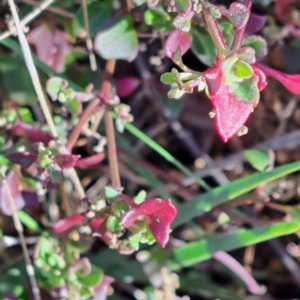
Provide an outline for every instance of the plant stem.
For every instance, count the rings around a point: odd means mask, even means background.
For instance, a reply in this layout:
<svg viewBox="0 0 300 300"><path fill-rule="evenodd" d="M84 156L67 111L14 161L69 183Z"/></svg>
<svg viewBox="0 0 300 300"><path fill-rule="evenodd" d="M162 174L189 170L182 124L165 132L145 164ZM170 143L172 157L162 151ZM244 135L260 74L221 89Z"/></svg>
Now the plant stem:
<svg viewBox="0 0 300 300"><path fill-rule="evenodd" d="M117 151L115 137L114 128L114 124L113 119L109 110L107 106L105 114L105 125L106 133L108 148L108 154L110 173L111 180L114 187L120 187L121 185L118 164ZM116 60L109 60L107 63L105 73L104 81L102 85L101 89L98 95L102 100L103 98L104 103L109 103L111 96L111 78L115 68Z"/></svg>
<svg viewBox="0 0 300 300"><path fill-rule="evenodd" d="M243 39L247 24L245 26L238 30L236 30L233 41L231 49L234 50L236 50L240 48L242 44ZM250 13L252 5L252 0L245 0L244 3L244 4L248 10L250 16Z"/></svg>
<svg viewBox="0 0 300 300"><path fill-rule="evenodd" d="M114 126L113 120L110 111L107 110L105 113L105 124L106 132L108 147L108 153L109 163L110 173L112 184L115 187L120 187L121 185L119 171L118 164L117 151L115 139Z"/></svg>
<svg viewBox="0 0 300 300"><path fill-rule="evenodd" d="M30 22L38 16L41 12L49 7L55 0L46 0L39 6L36 9L26 16L24 18L21 22L20 20L21 25L24 27ZM16 31L16 26L14 25L12 25L9 30L6 31L0 35L0 41L12 35L12 32Z"/></svg>
<svg viewBox="0 0 300 300"><path fill-rule="evenodd" d="M32 82L42 109L44 115L53 137L57 137L57 132L53 122L51 114L49 110L45 96L43 92L42 86L40 82L38 74L34 64L29 46L23 31L22 25L19 18L14 2L14 0L7 0L15 23L15 26L20 44L23 54L24 59L31 78Z"/></svg>
<svg viewBox="0 0 300 300"><path fill-rule="evenodd" d="M82 129L85 124L89 119L91 115L95 112L96 109L99 105L99 99L97 98L90 102L89 104L84 111L80 118L79 122L78 122L73 130L70 135L68 142L66 146L66 148L70 153L74 146L80 134Z"/></svg>
<svg viewBox="0 0 300 300"><path fill-rule="evenodd" d="M217 55L218 56L222 58L226 55L227 47L219 27L213 16L211 14L209 8L204 5L203 9L203 13L207 26L209 32L215 46L216 47Z"/></svg>
<svg viewBox="0 0 300 300"><path fill-rule="evenodd" d="M89 55L90 65L92 71L96 71L97 69L96 59L93 50L93 46L92 41L90 35L89 23L87 5L87 0L81 0L81 4L83 12L84 23L84 27L86 32L86 44Z"/></svg>
<svg viewBox="0 0 300 300"><path fill-rule="evenodd" d="M22 249L24 256L26 266L26 270L30 281L31 289L33 294L34 300L41 300L40 290L39 289L35 276L34 268L31 261L25 240L23 227L19 219L17 212L16 206L9 186L3 174L0 174L1 179L3 187L6 191L8 200L12 211L12 216L16 231L18 232L19 237Z"/></svg>

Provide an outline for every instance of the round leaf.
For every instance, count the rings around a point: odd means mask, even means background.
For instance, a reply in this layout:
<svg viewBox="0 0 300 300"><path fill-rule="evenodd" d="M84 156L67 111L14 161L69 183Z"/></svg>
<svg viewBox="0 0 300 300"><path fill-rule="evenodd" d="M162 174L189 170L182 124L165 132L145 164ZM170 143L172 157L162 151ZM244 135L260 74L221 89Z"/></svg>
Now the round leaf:
<svg viewBox="0 0 300 300"><path fill-rule="evenodd" d="M138 46L138 41L136 33L133 27L131 17L123 17L116 22L110 27L105 30L98 33L95 39L95 43L94 47L96 52L103 58L107 60L117 59L121 59L125 60L130 61L134 60L137 54Z"/></svg>

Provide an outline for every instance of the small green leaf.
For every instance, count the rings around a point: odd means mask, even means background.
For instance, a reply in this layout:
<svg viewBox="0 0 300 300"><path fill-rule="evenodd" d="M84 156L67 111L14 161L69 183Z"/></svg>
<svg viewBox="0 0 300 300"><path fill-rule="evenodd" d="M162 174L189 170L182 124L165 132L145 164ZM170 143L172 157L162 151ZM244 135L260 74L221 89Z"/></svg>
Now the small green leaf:
<svg viewBox="0 0 300 300"><path fill-rule="evenodd" d="M250 65L240 60L237 60L232 67L230 71L232 74L241 79L248 79L252 77L254 73Z"/></svg>
<svg viewBox="0 0 300 300"><path fill-rule="evenodd" d="M138 42L137 35L132 23L132 18L125 16L120 19L110 27L98 33L95 39L94 46L96 52L103 58L107 60L118 59L123 59L129 61L134 60L137 54L138 46Z"/></svg>
<svg viewBox="0 0 300 300"><path fill-rule="evenodd" d="M99 268L93 265L92 264L92 268L91 273L85 276L79 273L76 273L77 279L82 285L89 286L94 286L98 285L101 281L103 277L103 271Z"/></svg>
<svg viewBox="0 0 300 300"><path fill-rule="evenodd" d="M261 172L265 172L269 167L273 165L274 155L274 153L272 156L272 152L269 152L257 150L251 149L253 150L247 150L243 152L243 154L246 159L252 166L252 167Z"/></svg>
<svg viewBox="0 0 300 300"><path fill-rule="evenodd" d="M115 216L112 216L108 217L108 218L106 222L106 226L109 231L114 232L121 231L124 227L120 225L120 218L119 218Z"/></svg>
<svg viewBox="0 0 300 300"><path fill-rule="evenodd" d="M259 100L259 96L260 94L257 85L257 83L254 77L249 78L251 79L247 79L241 82L233 82L229 87L229 88L234 96L240 101L252 103L250 102L256 102Z"/></svg>
<svg viewBox="0 0 300 300"><path fill-rule="evenodd" d="M17 213L20 220L22 224L24 224L26 227L35 232L41 232L41 229L36 221L28 214L24 211L23 210L19 210Z"/></svg>
<svg viewBox="0 0 300 300"><path fill-rule="evenodd" d="M176 79L173 73L169 72L162 74L160 80L162 83L167 84L171 84L176 83Z"/></svg>
<svg viewBox="0 0 300 300"><path fill-rule="evenodd" d="M140 232L138 233L137 233L131 236L130 239L130 243L133 248L137 250L139 250L139 245L142 235L142 233Z"/></svg>
<svg viewBox="0 0 300 300"><path fill-rule="evenodd" d="M172 24L170 15L166 12L160 7L157 8L145 10L147 11L144 14L144 19L146 24L148 25L152 25L156 30L163 31L168 31L172 30Z"/></svg>
<svg viewBox="0 0 300 300"><path fill-rule="evenodd" d="M174 87L170 89L167 95L169 98L174 99L179 99L185 92L181 90L180 91L178 87Z"/></svg>
<svg viewBox="0 0 300 300"><path fill-rule="evenodd" d="M246 47L250 47L254 49L256 54L257 59L258 58L262 57L266 56L268 51L267 47L267 43L265 39L260 36L257 36L253 35L245 38L242 45Z"/></svg>
<svg viewBox="0 0 300 300"><path fill-rule="evenodd" d="M78 113L79 107L79 103L76 99L72 99L66 103L66 107L68 111L72 114L74 114Z"/></svg>
<svg viewBox="0 0 300 300"><path fill-rule="evenodd" d="M104 189L104 193L105 197L108 202L111 202L116 199L119 194L120 193L118 189L115 188L110 186L106 186Z"/></svg>
<svg viewBox="0 0 300 300"><path fill-rule="evenodd" d="M62 78L58 77L53 77L49 79L46 84L46 91L53 101L57 100L59 95L60 91L64 89L68 86L68 82Z"/></svg>
<svg viewBox="0 0 300 300"><path fill-rule="evenodd" d="M141 190L133 199L136 204L140 204L146 200L146 198L147 194L145 190Z"/></svg>

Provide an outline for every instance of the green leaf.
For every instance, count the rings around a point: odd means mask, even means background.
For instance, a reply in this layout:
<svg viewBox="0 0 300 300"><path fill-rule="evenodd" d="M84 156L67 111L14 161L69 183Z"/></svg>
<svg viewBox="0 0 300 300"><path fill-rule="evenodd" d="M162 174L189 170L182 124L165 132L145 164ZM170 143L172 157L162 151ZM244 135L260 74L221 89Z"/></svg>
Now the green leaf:
<svg viewBox="0 0 300 300"><path fill-rule="evenodd" d="M17 213L20 220L23 225L24 225L31 230L35 232L41 232L41 229L36 221L28 214L24 211L23 210L19 210Z"/></svg>
<svg viewBox="0 0 300 300"><path fill-rule="evenodd" d="M271 154L270 152L257 150L251 149L252 150L247 150L243 152L243 154L246 159L252 166L252 167L261 172L263 172L267 170L270 165L273 165Z"/></svg>
<svg viewBox="0 0 300 300"><path fill-rule="evenodd" d="M252 77L254 73L250 65L240 60L237 60L232 67L230 71L233 74L237 77L243 79L248 79Z"/></svg>
<svg viewBox="0 0 300 300"><path fill-rule="evenodd" d="M106 222L106 226L109 231L114 232L121 231L123 228L124 227L120 225L120 218L119 218L115 216L109 216Z"/></svg>
<svg viewBox="0 0 300 300"><path fill-rule="evenodd" d="M123 59L129 61L134 60L137 54L138 46L138 41L136 32L133 27L132 20L130 17L125 16L120 19L114 24L110 27L98 33L95 39L94 47L96 52L103 58L107 60L118 59Z"/></svg>
<svg viewBox="0 0 300 300"><path fill-rule="evenodd" d="M77 279L80 283L86 286L94 286L98 285L101 281L103 277L103 271L99 268L93 265L92 264L92 269L90 273L91 274L85 275L85 276L79 273L76 273Z"/></svg>
<svg viewBox="0 0 300 300"><path fill-rule="evenodd" d="M266 56L268 51L267 47L267 43L265 39L260 36L259 36L251 35L253 36L249 36L244 39L243 42L242 46L254 48L256 55L257 58Z"/></svg>
<svg viewBox="0 0 300 300"><path fill-rule="evenodd" d="M140 204L146 200L146 198L147 194L145 190L141 190L133 199L134 203L139 204Z"/></svg>
<svg viewBox="0 0 300 300"><path fill-rule="evenodd" d="M92 2L87 5L88 17L89 26L90 32L90 37L94 37L100 29L105 23L111 19L112 15L112 11L113 7L112 8L113 1L111 0L102 0L100 1L95 2L97 1ZM79 30L84 30L84 21L83 16L82 5L79 10L78 10L74 19L73 18L72 26L74 34L76 35L81 31Z"/></svg>
<svg viewBox="0 0 300 300"><path fill-rule="evenodd" d="M144 14L144 19L146 24L148 25L152 25L154 29L161 31L172 30L172 24L170 15L161 8L157 7L159 8L152 9L148 9Z"/></svg>
<svg viewBox="0 0 300 300"><path fill-rule="evenodd" d="M184 224L196 216L209 211L218 205L228 202L236 198L249 192L254 189L261 184L277 179L292 173L300 170L300 161L298 161L274 168L272 171L265 173L258 173L239 179L233 181L226 185L215 188L209 192L200 196L196 197L192 199L188 202L184 204L177 206L178 214L172 225L173 229L183 224Z"/></svg>
<svg viewBox="0 0 300 300"><path fill-rule="evenodd" d="M116 198L119 194L119 190L118 190L115 188L110 186L106 186L104 189L104 194L107 201L110 202L116 199Z"/></svg>
<svg viewBox="0 0 300 300"><path fill-rule="evenodd" d="M216 57L214 44L209 33L208 32L204 27L200 27L199 26L195 27L192 27L191 33L192 35L193 40L191 48L193 52L200 60L202 62L207 65L212 65L214 62Z"/></svg>
<svg viewBox="0 0 300 300"><path fill-rule="evenodd" d="M176 83L176 79L173 73L172 72L169 72L162 74L160 80L162 83L167 84L171 84Z"/></svg>
<svg viewBox="0 0 300 300"><path fill-rule="evenodd" d="M230 88L232 94L240 101L252 103L250 102L257 102L259 99L260 93L258 89L256 80L254 76L250 78L242 81L243 82L234 82L229 86L229 90Z"/></svg>
<svg viewBox="0 0 300 300"><path fill-rule="evenodd" d="M174 268L178 267L177 263L181 266L189 266L211 258L216 251L228 251L266 241L277 237L294 233L300 226L298 222L293 222L289 223L277 223L277 224L259 227L248 230L243 229L234 233L218 236L215 235L206 237L196 242L192 242L173 250L173 253L175 257L175 261L173 267Z"/></svg>
<svg viewBox="0 0 300 300"><path fill-rule="evenodd" d="M58 77L53 77L49 79L46 84L46 91L53 101L57 100L59 96L61 90L63 90L68 86L68 82L62 78Z"/></svg>
<svg viewBox="0 0 300 300"><path fill-rule="evenodd" d="M72 114L76 114L78 112L79 108L79 103L76 99L72 99L70 100L66 103L66 107L68 111Z"/></svg>

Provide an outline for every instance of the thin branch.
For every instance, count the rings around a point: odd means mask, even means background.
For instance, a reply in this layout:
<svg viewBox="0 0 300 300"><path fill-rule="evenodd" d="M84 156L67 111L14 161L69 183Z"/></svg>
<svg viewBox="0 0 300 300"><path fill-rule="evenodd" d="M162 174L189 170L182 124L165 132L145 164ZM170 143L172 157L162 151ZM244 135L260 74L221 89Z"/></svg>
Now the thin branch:
<svg viewBox="0 0 300 300"><path fill-rule="evenodd" d="M43 3L29 14L26 16L24 18L21 22L20 20L21 28L23 28L34 19L43 11L49 7L55 0L45 0ZM11 29L4 32L4 33L0 35L0 41L12 35L13 35L13 33L17 31L17 29L15 25L13 25L9 28ZM23 33L23 30L22 31Z"/></svg>
<svg viewBox="0 0 300 300"><path fill-rule="evenodd" d="M9 186L3 174L0 174L1 178L2 184L7 193L8 199L12 212L12 216L16 231L18 233L25 261L27 274L29 278L33 295L34 299L37 300L41 300L40 292L35 276L34 268L31 261L29 253L27 247L25 238L23 232L24 232L23 227L18 217L17 211L13 197ZM13 0L8 0L11 1Z"/></svg>
<svg viewBox="0 0 300 300"><path fill-rule="evenodd" d="M86 0L81 0L81 2L83 13L84 26L86 34L86 44L89 55L90 65L92 71L96 71L97 69L96 59L93 50L93 46L92 41L90 35L89 21L88 17L87 2Z"/></svg>
<svg viewBox="0 0 300 300"><path fill-rule="evenodd" d="M15 23L15 27L17 32L19 41L23 54L24 59L32 81L34 88L38 97L43 113L45 117L51 133L53 137L57 137L57 132L51 116L43 90L42 86L40 82L39 77L32 58L31 51L25 36L22 25L21 23L13 0L7 0Z"/></svg>
<svg viewBox="0 0 300 300"><path fill-rule="evenodd" d="M244 36L245 31L246 29L246 25L241 28L242 29L237 29L235 33L231 49L234 50L236 50L240 48L241 47ZM252 5L252 0L245 0L244 3L244 4L248 10L250 16L250 13Z"/></svg>
<svg viewBox="0 0 300 300"><path fill-rule="evenodd" d="M74 14L63 9L59 7L51 6L52 7L47 7L46 10L58 15L62 16L66 18L73 19L75 15ZM40 3L33 0L19 0L19 2L25 3L34 6L40 6ZM56 0L52 0L54 1Z"/></svg>
<svg viewBox="0 0 300 300"><path fill-rule="evenodd" d="M46 99L43 90L37 71L32 58L31 51L23 31L21 23L13 0L8 0L8 2L15 24L18 36L19 41L22 51L23 57L29 73L42 110L51 133L54 138L58 136ZM70 177L74 184L78 194L79 198L84 198L85 194L77 174L74 169L70 169L63 172Z"/></svg>

